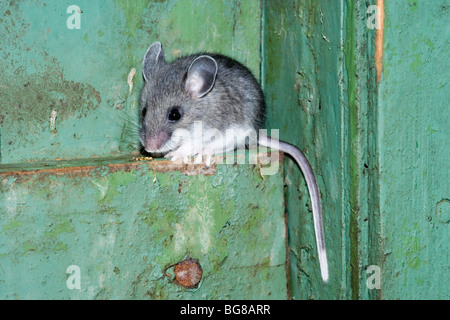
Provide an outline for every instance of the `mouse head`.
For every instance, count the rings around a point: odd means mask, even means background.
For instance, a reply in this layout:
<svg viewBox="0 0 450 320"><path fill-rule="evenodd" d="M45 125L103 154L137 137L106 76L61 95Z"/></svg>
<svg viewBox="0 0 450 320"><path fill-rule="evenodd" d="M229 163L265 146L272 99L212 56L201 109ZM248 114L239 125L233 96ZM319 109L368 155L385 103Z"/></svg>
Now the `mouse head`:
<svg viewBox="0 0 450 320"><path fill-rule="evenodd" d="M141 94L140 121L141 127L139 135L142 144L148 153L166 153L179 147L184 137L176 133L192 130L192 124L196 121L207 121L207 110L213 100L210 96L215 84L218 68L217 62L211 56L203 55L181 58L169 64L165 61L163 49L161 43L155 42L149 48L145 55L143 62L143 73L145 84Z"/></svg>

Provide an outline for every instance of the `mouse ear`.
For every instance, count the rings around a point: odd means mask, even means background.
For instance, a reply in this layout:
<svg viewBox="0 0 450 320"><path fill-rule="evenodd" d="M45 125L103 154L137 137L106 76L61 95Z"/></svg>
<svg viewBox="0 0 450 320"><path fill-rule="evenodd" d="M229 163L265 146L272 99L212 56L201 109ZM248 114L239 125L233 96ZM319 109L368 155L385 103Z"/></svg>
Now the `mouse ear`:
<svg viewBox="0 0 450 320"><path fill-rule="evenodd" d="M217 63L214 58L206 55L202 55L195 59L191 64L188 70L187 75L185 86L186 91L190 94L192 98L197 99L202 97L208 93L212 89L214 85L218 69Z"/></svg>
<svg viewBox="0 0 450 320"><path fill-rule="evenodd" d="M164 53L161 42L154 42L149 48L146 53L144 57L143 64L143 75L146 81L149 79L152 72L157 66L161 64L165 64L165 60Z"/></svg>

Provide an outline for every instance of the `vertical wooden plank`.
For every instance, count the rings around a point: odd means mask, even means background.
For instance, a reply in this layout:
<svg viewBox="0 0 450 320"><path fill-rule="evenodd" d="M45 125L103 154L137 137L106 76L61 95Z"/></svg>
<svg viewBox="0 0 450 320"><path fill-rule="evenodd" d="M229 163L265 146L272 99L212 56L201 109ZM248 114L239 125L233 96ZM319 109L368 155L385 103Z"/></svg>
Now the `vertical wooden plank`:
<svg viewBox="0 0 450 320"><path fill-rule="evenodd" d="M309 196L302 176L297 166L290 160L286 165L286 198L289 221L291 296L295 299L307 299L348 298L351 294L347 287L349 280L347 276L348 264L348 240L349 224L347 187L348 183L347 151L348 151L347 115L344 78L343 43L343 21L344 5L342 1L263 1L263 82L267 105L267 127L280 130L280 138L296 145L303 150L313 167L316 174L323 203L324 224L330 269L330 281L327 286L322 283L318 264L312 219L309 202Z"/></svg>
<svg viewBox="0 0 450 320"><path fill-rule="evenodd" d="M435 1L405 0L385 2L385 16L383 68L379 92L379 139L381 231L384 258L382 288L384 299L450 299L450 261L449 186L449 106L450 96L448 73L450 68L449 49L450 30L448 26L449 1Z"/></svg>
<svg viewBox="0 0 450 320"><path fill-rule="evenodd" d="M349 271L352 299L376 299L380 294L379 288L368 286L367 281L373 269L380 267L379 238L379 196L377 135L378 133L377 76L375 44L376 36L380 32L376 26L378 19L376 7L369 7L376 2L370 3L363 1L346 1L346 39L344 48L346 67L349 116L349 175L350 179L348 186L350 206L350 245L348 249L350 253L350 267Z"/></svg>

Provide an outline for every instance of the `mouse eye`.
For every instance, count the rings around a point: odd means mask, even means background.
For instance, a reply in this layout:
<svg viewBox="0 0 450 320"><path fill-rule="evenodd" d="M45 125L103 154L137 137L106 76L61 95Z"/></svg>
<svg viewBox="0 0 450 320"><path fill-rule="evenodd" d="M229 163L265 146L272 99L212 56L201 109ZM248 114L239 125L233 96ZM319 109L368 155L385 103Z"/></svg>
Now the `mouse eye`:
<svg viewBox="0 0 450 320"><path fill-rule="evenodd" d="M181 107L177 106L173 106L175 107L170 108L168 112L168 120L171 122L176 122L180 120L182 116L182 111Z"/></svg>
<svg viewBox="0 0 450 320"><path fill-rule="evenodd" d="M147 111L147 107L144 107L141 112L142 118L145 118Z"/></svg>

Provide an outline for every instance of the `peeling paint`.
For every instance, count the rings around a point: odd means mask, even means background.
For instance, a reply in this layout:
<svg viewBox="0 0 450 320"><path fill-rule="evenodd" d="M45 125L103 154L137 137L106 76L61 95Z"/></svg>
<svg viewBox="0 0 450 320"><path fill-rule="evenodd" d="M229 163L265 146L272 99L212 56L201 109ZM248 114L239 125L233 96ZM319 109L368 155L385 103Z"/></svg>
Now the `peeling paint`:
<svg viewBox="0 0 450 320"><path fill-rule="evenodd" d="M214 176L206 175L187 176L175 171L155 170L158 180L153 184L154 172L145 162L131 162L106 166L68 167L55 173L54 169L38 170L25 174L4 172L1 176L0 202L10 207L0 207L0 263L6 272L0 274L0 281L5 289L0 291L2 297L111 299L116 298L164 298L168 299L233 297L240 298L285 298L285 230L282 197L283 182L280 174L265 177L264 188L259 187L258 167L249 165L219 165L215 168L222 179L220 185L212 186ZM167 268L188 256L194 256L200 260L204 276L201 288L194 291L184 289L163 276ZM82 273L82 288L78 291L64 290L64 273L59 274L67 263L79 265ZM18 280L16 275L28 274L28 281ZM163 161L155 161L155 168L163 166ZM240 270L238 280L235 273L228 270ZM179 183L183 190L179 193Z"/></svg>
<svg viewBox="0 0 450 320"><path fill-rule="evenodd" d="M81 30L66 29L66 4L60 1L48 2L7 1L0 4L0 28L5 32L0 53L3 77L0 81L0 108L1 144L0 188L0 266L1 295L5 298L113 299L120 298L234 298L239 299L286 298L285 231L282 195L283 185L281 173L261 179L258 168L250 165L231 166L218 164L224 159L217 156L210 167L163 160L133 161L139 154L130 141L134 139L139 87L143 85L139 68L146 49L151 42L158 40L173 48L168 57L204 50L220 52L234 57L250 67L256 77L260 78L260 29L261 5L260 1L133 1L116 0L110 4L100 6L81 0L82 16ZM164 269L186 257L190 253L196 253L205 274L200 290L192 292L176 285L163 276ZM82 290L65 290L66 264L78 264L82 273Z"/></svg>
<svg viewBox="0 0 450 320"><path fill-rule="evenodd" d="M202 50L215 51L230 55L245 63L259 78L261 57L259 48L260 2L253 1L209 2L205 0L197 1L127 1L117 0L108 5L98 6L83 0L79 4L83 12L81 16L81 30L70 30L66 28L67 5L62 1L44 2L3 1L0 5L0 28L5 31L2 43L0 70L4 73L0 83L1 105L7 107L0 110L1 141L1 164L48 161L59 158L64 159L99 157L128 154L138 149L137 129L139 89L143 84L142 77L134 77L132 93L126 80L130 70L135 69L137 74L141 74L142 57L150 44L158 40L171 47L180 55ZM52 110L57 110L57 131L47 123ZM168 52L168 60L173 58Z"/></svg>
<svg viewBox="0 0 450 320"><path fill-rule="evenodd" d="M341 37L345 25L341 25L345 4L341 1L296 1L263 1L263 64L262 68L263 88L267 105L267 128L280 129L280 138L301 148L312 165L319 183L324 207L324 226L339 225L341 228L327 228L326 238L334 239L327 249L329 261L333 261L331 269L335 274L331 275L337 282L330 282L326 289L322 286L314 254L315 242L309 199L302 175L297 166L289 159L285 162L285 181L284 200L287 206L287 218L289 222L289 264L290 281L288 289L292 299L309 299L313 291L317 297L334 299L339 289L338 281L345 281L339 275L345 274L349 267L342 264L340 256L343 251L343 225L342 216L327 213L346 211L341 205L347 202L340 184L337 192L329 192L330 181L342 181L343 167L340 148L346 138L341 131L341 113L347 109L342 107L342 74L343 56L340 51L343 45ZM294 253L300 252L301 248L309 248L312 255L302 258ZM344 296L350 296L350 290L345 290Z"/></svg>
<svg viewBox="0 0 450 320"><path fill-rule="evenodd" d="M450 222L450 201L449 199L445 199L440 201L436 204L436 216L439 222L445 224L449 224Z"/></svg>
<svg viewBox="0 0 450 320"><path fill-rule="evenodd" d="M126 0L114 0L114 4L122 10L126 18L126 28L131 36L135 38L137 35L137 30L142 27L142 15L148 4L150 0L136 0L131 3Z"/></svg>
<svg viewBox="0 0 450 320"><path fill-rule="evenodd" d="M450 70L450 60L448 56L448 13L443 1L404 0L385 2L385 19L383 65L383 81L379 84L378 95L379 99L376 107L380 129L377 137L379 166L380 234L384 255L383 262L382 299L450 299L448 276L444 277L450 264L450 229L443 215L448 195L448 132L450 91L448 87L448 74L442 70Z"/></svg>

